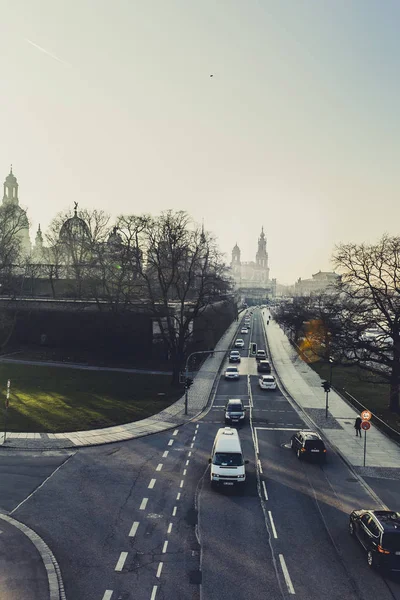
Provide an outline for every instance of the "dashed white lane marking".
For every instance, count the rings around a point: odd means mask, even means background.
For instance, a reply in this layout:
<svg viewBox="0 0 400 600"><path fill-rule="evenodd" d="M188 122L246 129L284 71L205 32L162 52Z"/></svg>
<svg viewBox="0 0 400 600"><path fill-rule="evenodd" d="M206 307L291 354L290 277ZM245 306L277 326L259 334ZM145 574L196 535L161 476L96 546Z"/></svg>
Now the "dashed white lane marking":
<svg viewBox="0 0 400 600"><path fill-rule="evenodd" d="M190 450L188 453L188 457L190 457L192 453Z"/></svg>
<svg viewBox="0 0 400 600"><path fill-rule="evenodd" d="M163 466L163 464L161 463L157 465L156 470L157 471L161 471L161 470Z"/></svg>
<svg viewBox="0 0 400 600"><path fill-rule="evenodd" d="M173 509L172 516L176 516L177 509L176 505Z"/></svg>
<svg viewBox="0 0 400 600"><path fill-rule="evenodd" d="M171 438L168 443L169 447L170 445L171 447L174 442L173 438L172 440Z"/></svg>
<svg viewBox="0 0 400 600"><path fill-rule="evenodd" d="M283 554L279 554L279 557L281 566L284 576L287 587L290 594L295 594L295 591L288 571Z"/></svg>
<svg viewBox="0 0 400 600"><path fill-rule="evenodd" d="M261 474L263 473L262 467L260 459L258 459L258 467Z"/></svg>
<svg viewBox="0 0 400 600"><path fill-rule="evenodd" d="M191 443L191 446L189 447L193 448L194 447L194 443Z"/></svg>
<svg viewBox="0 0 400 600"><path fill-rule="evenodd" d="M265 500L268 500L268 496L266 488L265 483L266 482L262 481L263 490L264 492Z"/></svg>
<svg viewBox="0 0 400 600"><path fill-rule="evenodd" d="M182 488L184 484L184 480L181 480L180 484L180 488Z"/></svg>
<svg viewBox="0 0 400 600"><path fill-rule="evenodd" d="M156 595L158 587L159 586L153 586L152 592L150 600L155 600Z"/></svg>
<svg viewBox="0 0 400 600"><path fill-rule="evenodd" d="M129 535L130 537L134 537L136 534L139 524L139 522L133 522L133 524L130 531Z"/></svg>
<svg viewBox="0 0 400 600"><path fill-rule="evenodd" d="M199 424L197 424L196 427L197 430L199 428Z"/></svg>
<svg viewBox="0 0 400 600"><path fill-rule="evenodd" d="M148 499L149 498L143 498L143 499L139 508L139 510L145 510L147 505Z"/></svg>
<svg viewBox="0 0 400 600"><path fill-rule="evenodd" d="M160 562L157 569L156 577L158 578L160 577L163 565L163 562Z"/></svg>
<svg viewBox="0 0 400 600"><path fill-rule="evenodd" d="M151 480L148 486L149 489L153 489L156 482L156 479L151 479Z"/></svg>
<svg viewBox="0 0 400 600"><path fill-rule="evenodd" d="M268 514L270 521L273 534L273 536L276 540L278 538L274 522L271 511L268 511Z"/></svg>
<svg viewBox="0 0 400 600"><path fill-rule="evenodd" d="M116 565L115 570L116 571L120 572L123 568L127 557L128 556L128 552L121 552L120 556Z"/></svg>
<svg viewBox="0 0 400 600"><path fill-rule="evenodd" d="M168 545L168 541L165 541L163 546L162 553L166 553Z"/></svg>
<svg viewBox="0 0 400 600"><path fill-rule="evenodd" d="M176 500L179 500L181 495L180 491L177 495Z"/></svg>
<svg viewBox="0 0 400 600"><path fill-rule="evenodd" d="M196 440L196 436L197 435L193 436L192 441L194 442Z"/></svg>
<svg viewBox="0 0 400 600"><path fill-rule="evenodd" d="M186 461L186 466L190 465L189 464L189 460Z"/></svg>
<svg viewBox="0 0 400 600"><path fill-rule="evenodd" d="M112 590L106 590L103 596L102 600L111 600L113 592Z"/></svg>
<svg viewBox="0 0 400 600"><path fill-rule="evenodd" d="M174 430L174 431L172 435L175 436L178 434L179 430L178 429Z"/></svg>
<svg viewBox="0 0 400 600"><path fill-rule="evenodd" d="M166 458L168 456L169 452L168 449L166 452L165 450L162 456L164 458Z"/></svg>
<svg viewBox="0 0 400 600"><path fill-rule="evenodd" d="M186 476L187 470L188 469L184 469L183 472L183 476Z"/></svg>
<svg viewBox="0 0 400 600"><path fill-rule="evenodd" d="M172 528L173 524L171 523L169 523L168 530L167 529L167 534L171 533Z"/></svg>

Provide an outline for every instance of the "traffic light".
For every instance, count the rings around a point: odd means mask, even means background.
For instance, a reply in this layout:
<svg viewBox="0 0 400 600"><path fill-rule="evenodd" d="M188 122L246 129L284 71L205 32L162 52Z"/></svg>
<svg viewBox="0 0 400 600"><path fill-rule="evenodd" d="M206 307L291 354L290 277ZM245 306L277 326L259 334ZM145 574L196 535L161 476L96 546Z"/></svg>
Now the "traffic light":
<svg viewBox="0 0 400 600"><path fill-rule="evenodd" d="M187 377L185 383L185 388L188 389L189 389L191 385L192 385L194 381L193 378Z"/></svg>
<svg viewBox="0 0 400 600"><path fill-rule="evenodd" d="M323 387L325 391L326 392L330 392L331 388L330 383L327 381L323 381L321 385L321 387Z"/></svg>
<svg viewBox="0 0 400 600"><path fill-rule="evenodd" d="M254 354L255 355L257 351L257 345L256 343L252 343L252 354Z"/></svg>

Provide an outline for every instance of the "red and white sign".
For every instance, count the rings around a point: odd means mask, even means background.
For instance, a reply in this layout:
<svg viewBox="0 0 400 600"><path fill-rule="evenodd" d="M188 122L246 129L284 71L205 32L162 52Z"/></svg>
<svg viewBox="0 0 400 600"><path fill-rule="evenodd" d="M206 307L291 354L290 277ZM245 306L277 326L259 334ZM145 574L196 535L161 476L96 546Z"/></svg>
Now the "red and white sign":
<svg viewBox="0 0 400 600"><path fill-rule="evenodd" d="M366 410L365 410L361 413L361 417L363 421L369 421L371 419L372 415L370 411Z"/></svg>
<svg viewBox="0 0 400 600"><path fill-rule="evenodd" d="M365 431L369 430L371 426L370 422L368 421L362 421L361 426L361 428Z"/></svg>

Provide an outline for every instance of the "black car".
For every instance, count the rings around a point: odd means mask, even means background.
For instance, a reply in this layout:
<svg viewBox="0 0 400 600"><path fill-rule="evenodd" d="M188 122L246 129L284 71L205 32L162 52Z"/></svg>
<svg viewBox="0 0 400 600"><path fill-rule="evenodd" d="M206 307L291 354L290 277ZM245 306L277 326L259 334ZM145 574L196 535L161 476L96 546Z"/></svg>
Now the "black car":
<svg viewBox="0 0 400 600"><path fill-rule="evenodd" d="M369 566L391 570L400 572L400 513L386 510L354 510L350 515L349 528L350 534L358 539L367 553L367 561Z"/></svg>
<svg viewBox="0 0 400 600"><path fill-rule="evenodd" d="M245 409L243 403L241 399L229 399L225 407L225 424L233 424L235 423L240 424L244 422L245 418Z"/></svg>
<svg viewBox="0 0 400 600"><path fill-rule="evenodd" d="M257 365L257 371L260 373L266 373L270 374L271 372L271 366L268 360L260 360Z"/></svg>
<svg viewBox="0 0 400 600"><path fill-rule="evenodd" d="M302 431L298 431L291 437L291 446L299 459L306 457L323 462L326 460L326 449L323 441L320 435L316 432Z"/></svg>

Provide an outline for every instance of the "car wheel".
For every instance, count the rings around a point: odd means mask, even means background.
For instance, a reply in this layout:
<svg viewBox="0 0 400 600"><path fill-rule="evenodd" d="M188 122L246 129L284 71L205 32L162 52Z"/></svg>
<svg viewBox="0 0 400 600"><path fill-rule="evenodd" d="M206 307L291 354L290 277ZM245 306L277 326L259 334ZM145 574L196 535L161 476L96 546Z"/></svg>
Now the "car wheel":
<svg viewBox="0 0 400 600"><path fill-rule="evenodd" d="M373 553L371 550L367 552L367 562L369 567L371 568L375 568L376 564L376 561Z"/></svg>
<svg viewBox="0 0 400 600"><path fill-rule="evenodd" d="M350 521L349 524L349 532L351 536L354 536L355 532L354 530L354 526L352 521Z"/></svg>
<svg viewBox="0 0 400 600"><path fill-rule="evenodd" d="M299 448L297 451L297 456L300 461L301 459L301 453Z"/></svg>

